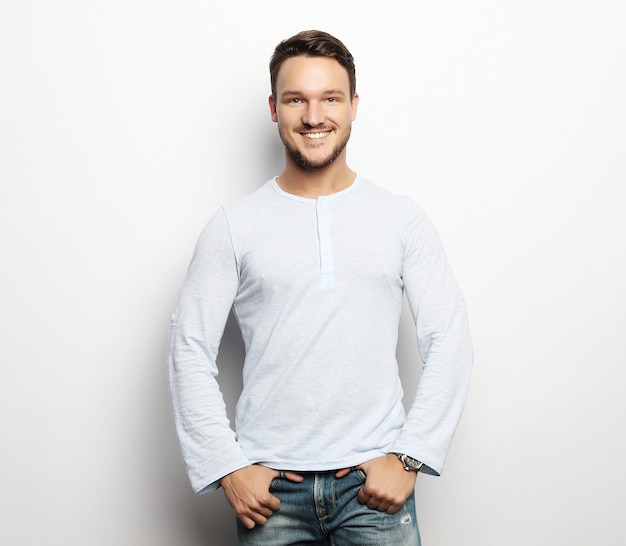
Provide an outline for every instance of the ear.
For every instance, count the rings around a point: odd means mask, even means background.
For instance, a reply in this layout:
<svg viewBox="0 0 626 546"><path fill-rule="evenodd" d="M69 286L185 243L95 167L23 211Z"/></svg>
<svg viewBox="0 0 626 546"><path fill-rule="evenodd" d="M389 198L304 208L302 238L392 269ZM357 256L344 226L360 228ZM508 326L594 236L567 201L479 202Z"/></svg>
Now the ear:
<svg viewBox="0 0 626 546"><path fill-rule="evenodd" d="M273 95L270 95L268 100L269 104L270 112L272 121L274 122L278 122L278 118L276 108L276 106Z"/></svg>
<svg viewBox="0 0 626 546"><path fill-rule="evenodd" d="M352 108L351 120L353 121L356 119L358 106L359 98L358 92L357 94L356 92L351 102L351 110Z"/></svg>

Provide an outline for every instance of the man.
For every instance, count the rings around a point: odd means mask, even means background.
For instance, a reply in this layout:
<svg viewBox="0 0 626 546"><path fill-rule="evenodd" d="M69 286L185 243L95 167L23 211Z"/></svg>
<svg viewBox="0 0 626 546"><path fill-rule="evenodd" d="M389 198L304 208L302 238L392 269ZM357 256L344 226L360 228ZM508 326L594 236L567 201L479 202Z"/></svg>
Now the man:
<svg viewBox="0 0 626 546"><path fill-rule="evenodd" d="M270 112L285 148L285 167L281 174L247 197L219 210L200 236L172 322L170 358L171 393L177 429L192 485L198 493L221 486L238 519L239 543L245 545L328 544L342 545L414 545L420 543L414 507L414 489L418 471L439 475L466 398L472 357L464 303L435 231L425 214L408 198L390 193L359 176L346 165L346 148L359 101L352 55L338 39L319 31L305 31L277 45L270 64L271 81ZM216 378L216 355L230 309L238 319L246 351L243 389L237 406L236 435L229 426ZM405 416L395 354L403 293L407 296L416 326L418 344L424 367L410 413Z"/></svg>

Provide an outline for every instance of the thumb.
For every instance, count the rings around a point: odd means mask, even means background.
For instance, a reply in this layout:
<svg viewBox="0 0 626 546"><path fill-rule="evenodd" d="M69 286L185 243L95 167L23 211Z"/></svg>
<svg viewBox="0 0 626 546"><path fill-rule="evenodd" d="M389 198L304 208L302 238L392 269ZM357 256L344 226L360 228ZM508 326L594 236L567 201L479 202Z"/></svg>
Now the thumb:
<svg viewBox="0 0 626 546"><path fill-rule="evenodd" d="M335 477L339 479L342 478L348 474L351 470L350 468L345 468L340 470L339 470L335 473Z"/></svg>

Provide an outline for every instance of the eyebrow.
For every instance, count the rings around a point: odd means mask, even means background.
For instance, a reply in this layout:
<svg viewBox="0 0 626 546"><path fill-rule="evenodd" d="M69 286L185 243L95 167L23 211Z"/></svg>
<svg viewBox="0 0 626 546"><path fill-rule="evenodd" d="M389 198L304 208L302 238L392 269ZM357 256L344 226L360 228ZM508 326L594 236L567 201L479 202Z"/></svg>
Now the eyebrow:
<svg viewBox="0 0 626 546"><path fill-rule="evenodd" d="M294 97L298 97L303 95L304 93L300 91L292 90L284 90L281 95L282 98ZM346 96L345 92L340 89L330 89L323 92L322 94L327 96L334 95L338 95L344 97Z"/></svg>

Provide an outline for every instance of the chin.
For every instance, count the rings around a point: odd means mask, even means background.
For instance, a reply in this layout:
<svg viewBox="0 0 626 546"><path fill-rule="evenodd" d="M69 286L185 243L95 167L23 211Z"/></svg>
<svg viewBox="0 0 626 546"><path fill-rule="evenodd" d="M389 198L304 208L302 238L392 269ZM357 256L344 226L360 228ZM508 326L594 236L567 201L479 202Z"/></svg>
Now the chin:
<svg viewBox="0 0 626 546"><path fill-rule="evenodd" d="M304 154L294 148L286 147L287 153L298 166L306 170L312 171L324 169L334 163L334 162L341 153L345 147L345 143L343 146L336 147L331 153L323 157L314 158L305 156Z"/></svg>

